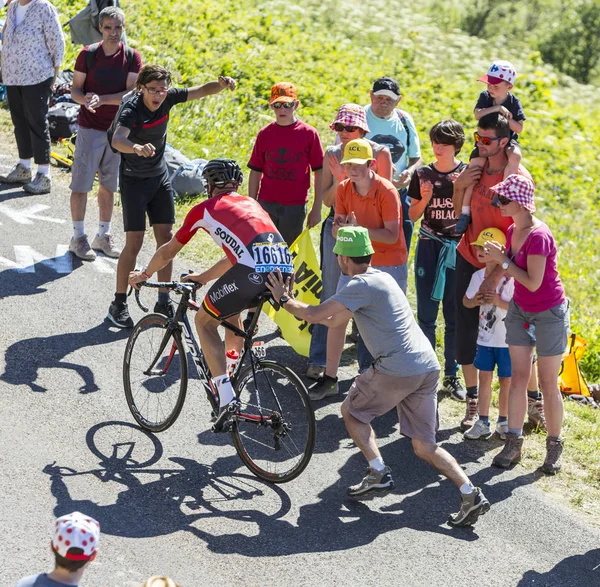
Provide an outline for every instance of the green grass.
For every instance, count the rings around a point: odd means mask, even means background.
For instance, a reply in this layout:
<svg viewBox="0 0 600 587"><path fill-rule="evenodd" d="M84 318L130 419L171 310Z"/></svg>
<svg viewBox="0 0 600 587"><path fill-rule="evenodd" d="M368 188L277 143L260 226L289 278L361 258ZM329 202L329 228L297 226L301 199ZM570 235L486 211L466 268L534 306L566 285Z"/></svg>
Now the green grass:
<svg viewBox="0 0 600 587"><path fill-rule="evenodd" d="M325 145L333 143L333 133L327 128L341 102L367 103L371 82L380 75L394 75L400 82L403 94L402 107L413 115L422 140L425 161L433 159L427 136L429 128L441 119L452 117L463 123L468 135L475 127L472 110L482 86L474 80L486 70L492 59L502 57L514 62L520 74L514 91L523 102L528 118L521 140L525 162L537 184L538 215L551 226L560 250L559 270L572 304L572 327L590 343L581 365L589 381L600 381L600 203L600 108L595 87L580 85L543 63L539 54L523 43L507 45L502 38L489 42L451 30L443 30L426 15L415 12L414 4L398 0L389 0L384 5L374 0L303 0L299 5L280 0L227 0L217 3L206 0L183 0L177 3L154 0L123 0L122 5L128 16L127 31L130 44L140 50L145 63L161 63L172 70L177 84L196 85L225 74L235 77L240 85L234 94L227 93L173 109L168 139L190 157L232 156L245 166L257 131L272 119L266 106L271 84L288 79L297 85L301 102L300 117L317 128ZM598 460L599 412L568 403L566 429L568 466L560 479L544 482L570 496L583 510L600 501ZM221 254L208 236L199 234L184 251L192 267L207 267ZM85 4L85 0L54 0L64 23ZM542 448L543 436L534 433L527 442L529 455ZM79 48L68 44L65 64L71 67ZM177 217L179 223L193 203L187 201L178 206ZM538 457L525 459L524 468L538 464ZM414 291L411 272L409 291Z"/></svg>

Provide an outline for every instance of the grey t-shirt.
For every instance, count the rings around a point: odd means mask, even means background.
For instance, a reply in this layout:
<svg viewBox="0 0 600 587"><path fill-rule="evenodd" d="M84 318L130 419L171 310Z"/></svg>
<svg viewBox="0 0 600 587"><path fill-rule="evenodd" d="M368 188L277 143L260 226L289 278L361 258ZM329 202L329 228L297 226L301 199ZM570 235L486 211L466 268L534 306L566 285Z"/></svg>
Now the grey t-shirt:
<svg viewBox="0 0 600 587"><path fill-rule="evenodd" d="M47 573L39 573L41 574L32 575L24 578L19 581L14 587L65 587L65 583L60 583L50 578ZM78 587L74 584L68 587Z"/></svg>
<svg viewBox="0 0 600 587"><path fill-rule="evenodd" d="M342 304L351 311L368 350L374 358L377 370L386 374L403 377L418 375L441 369L436 355L429 342L416 322L406 297L396 282L390 275L370 267L367 272L353 277L332 299Z"/></svg>

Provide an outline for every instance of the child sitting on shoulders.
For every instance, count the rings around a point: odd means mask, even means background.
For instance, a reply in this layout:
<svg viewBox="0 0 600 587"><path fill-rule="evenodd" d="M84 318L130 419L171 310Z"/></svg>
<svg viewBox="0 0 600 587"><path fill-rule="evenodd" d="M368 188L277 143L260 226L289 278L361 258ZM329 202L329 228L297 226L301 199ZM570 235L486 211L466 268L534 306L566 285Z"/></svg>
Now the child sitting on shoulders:
<svg viewBox="0 0 600 587"><path fill-rule="evenodd" d="M503 179L518 172L521 159L521 151L518 144L518 136L523 130L526 117L520 100L511 93L517 75L514 66L508 61L497 60L490 65L487 74L476 80L487 84L488 90L481 92L474 110L475 120L479 120L485 115L496 112L508 119L511 132L510 142L506 148L508 163L504 171ZM471 219L470 204L473 188L468 188L465 192L461 213L456 228L457 234L462 234L466 231ZM471 155L470 166L483 167L485 163L485 159L479 157L477 144ZM483 142L491 139L482 136L479 140Z"/></svg>
<svg viewBox="0 0 600 587"><path fill-rule="evenodd" d="M479 331L474 365L479 371L479 385L478 398L467 397L466 417L461 424L465 439L489 439L493 434L489 420L493 373L496 366L500 385L499 402L499 416L495 431L503 440L508 430L508 400L511 377L511 361L506 341L506 329L504 321L514 290L514 279L504 274L500 280L495 292L479 292L480 287L485 278L498 266L484 250L485 242L494 241L504 246L506 242L506 235L498 228L489 228L482 231L476 241L471 244L477 252L477 258L480 263L485 263L486 267L474 273L463 300L465 306L471 308L479 306Z"/></svg>

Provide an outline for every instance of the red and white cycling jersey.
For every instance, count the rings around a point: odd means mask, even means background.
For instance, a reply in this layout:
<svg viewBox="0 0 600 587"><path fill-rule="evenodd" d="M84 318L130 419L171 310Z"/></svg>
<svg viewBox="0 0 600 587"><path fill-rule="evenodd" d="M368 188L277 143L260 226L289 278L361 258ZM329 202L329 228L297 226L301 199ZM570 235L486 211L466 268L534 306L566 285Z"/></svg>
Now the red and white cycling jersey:
<svg viewBox="0 0 600 587"><path fill-rule="evenodd" d="M293 272L292 259L286 244L268 214L257 201L233 192L219 196L215 196L193 207L187 215L182 226L174 236L182 244L187 244L200 227L208 232L218 245L220 245L233 265L239 263L253 268L258 272L269 272L278 268L283 272Z"/></svg>

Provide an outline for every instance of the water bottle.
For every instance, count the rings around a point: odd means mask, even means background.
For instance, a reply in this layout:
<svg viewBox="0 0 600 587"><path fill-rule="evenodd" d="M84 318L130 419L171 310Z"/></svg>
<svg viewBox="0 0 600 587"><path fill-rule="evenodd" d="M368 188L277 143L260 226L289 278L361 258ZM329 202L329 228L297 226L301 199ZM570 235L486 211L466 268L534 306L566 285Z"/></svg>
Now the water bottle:
<svg viewBox="0 0 600 587"><path fill-rule="evenodd" d="M233 349L226 352L226 372L228 376L231 376L239 360L240 356L239 352Z"/></svg>

